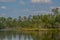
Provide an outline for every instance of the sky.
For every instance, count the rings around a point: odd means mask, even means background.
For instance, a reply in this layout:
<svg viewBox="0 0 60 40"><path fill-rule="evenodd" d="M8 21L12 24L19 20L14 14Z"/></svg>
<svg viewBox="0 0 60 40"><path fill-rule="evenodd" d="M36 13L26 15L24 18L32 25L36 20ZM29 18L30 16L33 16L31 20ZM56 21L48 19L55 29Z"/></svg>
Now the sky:
<svg viewBox="0 0 60 40"><path fill-rule="evenodd" d="M17 18L19 16L25 16L34 15L43 14L47 14L52 13L51 9L54 8L58 7L59 9L60 7L60 0L0 0L0 18L1 16L6 17L10 17Z"/></svg>

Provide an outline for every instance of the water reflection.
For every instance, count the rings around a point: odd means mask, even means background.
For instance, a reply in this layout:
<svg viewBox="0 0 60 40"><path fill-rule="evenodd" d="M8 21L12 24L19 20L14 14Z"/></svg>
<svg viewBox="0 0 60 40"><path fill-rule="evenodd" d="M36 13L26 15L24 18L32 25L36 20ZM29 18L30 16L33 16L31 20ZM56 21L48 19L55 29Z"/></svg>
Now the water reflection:
<svg viewBox="0 0 60 40"><path fill-rule="evenodd" d="M59 37L60 33L54 32L53 37L52 39L52 31L46 31L40 30L42 31L32 31L20 32L15 32L7 31L9 32L1 31L0 34L0 40L54 40L54 38L55 36L55 40L60 40Z"/></svg>

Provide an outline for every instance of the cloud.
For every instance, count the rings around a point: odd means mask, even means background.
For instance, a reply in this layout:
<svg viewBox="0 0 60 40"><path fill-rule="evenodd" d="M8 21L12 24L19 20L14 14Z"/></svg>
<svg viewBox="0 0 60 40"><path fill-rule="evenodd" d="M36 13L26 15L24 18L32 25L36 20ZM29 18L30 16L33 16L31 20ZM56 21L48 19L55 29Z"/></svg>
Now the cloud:
<svg viewBox="0 0 60 40"><path fill-rule="evenodd" d="M5 13L1 13L3 14L0 14L0 17L5 16L7 15Z"/></svg>
<svg viewBox="0 0 60 40"><path fill-rule="evenodd" d="M1 6L0 8L2 9L6 9L6 6Z"/></svg>
<svg viewBox="0 0 60 40"><path fill-rule="evenodd" d="M51 3L51 0L31 0L32 3Z"/></svg>
<svg viewBox="0 0 60 40"><path fill-rule="evenodd" d="M19 3L19 4L23 4L24 6L25 2L22 0L20 0Z"/></svg>
<svg viewBox="0 0 60 40"><path fill-rule="evenodd" d="M25 9L23 9L23 11L28 12L31 10L27 8Z"/></svg>
<svg viewBox="0 0 60 40"><path fill-rule="evenodd" d="M52 6L54 7L50 7L50 9L59 8L60 10L60 6L56 7Z"/></svg>
<svg viewBox="0 0 60 40"><path fill-rule="evenodd" d="M35 15L42 14L48 14L53 13L51 11L41 10L32 10L27 8L25 9L20 10L21 12L25 12L29 14Z"/></svg>
<svg viewBox="0 0 60 40"><path fill-rule="evenodd" d="M52 6L54 7L50 7L51 12L52 10L53 9L58 8L58 12L60 13L60 6L56 7ZM52 11L52 13L53 13L53 12Z"/></svg>
<svg viewBox="0 0 60 40"><path fill-rule="evenodd" d="M15 2L17 0L0 0L0 2Z"/></svg>
<svg viewBox="0 0 60 40"><path fill-rule="evenodd" d="M2 14L2 16L5 16L7 14Z"/></svg>
<svg viewBox="0 0 60 40"><path fill-rule="evenodd" d="M33 16L34 15L41 14L49 14L53 12L43 10L39 10L37 11L32 11Z"/></svg>
<svg viewBox="0 0 60 40"><path fill-rule="evenodd" d="M19 3L21 4L25 4L25 2L21 0Z"/></svg>

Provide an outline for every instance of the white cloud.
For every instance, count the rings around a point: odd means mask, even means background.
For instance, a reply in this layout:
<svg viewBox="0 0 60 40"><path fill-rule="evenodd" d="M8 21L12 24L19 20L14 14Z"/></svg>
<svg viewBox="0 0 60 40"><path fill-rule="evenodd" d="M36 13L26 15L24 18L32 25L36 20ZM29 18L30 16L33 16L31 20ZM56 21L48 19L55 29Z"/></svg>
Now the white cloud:
<svg viewBox="0 0 60 40"><path fill-rule="evenodd" d="M1 13L3 14L0 14L0 17L5 16L7 15L5 13Z"/></svg>
<svg viewBox="0 0 60 40"><path fill-rule="evenodd" d="M39 14L48 14L53 12L43 10L39 11L41 10L37 11L32 11L32 12L34 15Z"/></svg>
<svg viewBox="0 0 60 40"><path fill-rule="evenodd" d="M17 0L0 0L0 2L15 2Z"/></svg>
<svg viewBox="0 0 60 40"><path fill-rule="evenodd" d="M19 3L19 4L23 4L24 6L25 2L22 0L20 0Z"/></svg>
<svg viewBox="0 0 60 40"><path fill-rule="evenodd" d="M23 11L28 12L31 10L27 8L25 9L23 9Z"/></svg>
<svg viewBox="0 0 60 40"><path fill-rule="evenodd" d="M41 10L35 10L35 11L27 8L20 11L22 12L26 12L34 15L41 14L46 14L53 13L51 11Z"/></svg>
<svg viewBox="0 0 60 40"><path fill-rule="evenodd" d="M51 7L50 8L50 9L59 8L60 10L60 6L58 7L53 7L55 6Z"/></svg>
<svg viewBox="0 0 60 40"><path fill-rule="evenodd" d="M6 6L1 6L0 8L2 9L6 9Z"/></svg>
<svg viewBox="0 0 60 40"><path fill-rule="evenodd" d="M7 14L2 14L2 16L5 16Z"/></svg>
<svg viewBox="0 0 60 40"><path fill-rule="evenodd" d="M60 8L59 6L58 8Z"/></svg>
<svg viewBox="0 0 60 40"><path fill-rule="evenodd" d="M51 0L31 0L32 3L51 3Z"/></svg>

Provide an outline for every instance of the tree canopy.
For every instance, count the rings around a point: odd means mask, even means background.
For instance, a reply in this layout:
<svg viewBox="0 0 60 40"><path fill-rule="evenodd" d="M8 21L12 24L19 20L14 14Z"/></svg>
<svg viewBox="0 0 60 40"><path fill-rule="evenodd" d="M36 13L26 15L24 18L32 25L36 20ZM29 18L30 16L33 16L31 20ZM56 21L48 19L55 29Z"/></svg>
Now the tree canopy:
<svg viewBox="0 0 60 40"><path fill-rule="evenodd" d="M23 28L21 27L26 28L59 28L60 26L60 15L58 11L58 8L54 8L56 9L52 9L53 13L51 16L51 14L45 15L47 14L43 15L29 15L27 18L26 16L22 17L20 16L17 18L7 17L9 18L1 17L0 18L0 29L5 28L11 28L15 27L19 27ZM54 14L54 15L53 16L53 14Z"/></svg>

